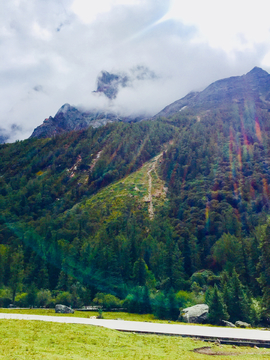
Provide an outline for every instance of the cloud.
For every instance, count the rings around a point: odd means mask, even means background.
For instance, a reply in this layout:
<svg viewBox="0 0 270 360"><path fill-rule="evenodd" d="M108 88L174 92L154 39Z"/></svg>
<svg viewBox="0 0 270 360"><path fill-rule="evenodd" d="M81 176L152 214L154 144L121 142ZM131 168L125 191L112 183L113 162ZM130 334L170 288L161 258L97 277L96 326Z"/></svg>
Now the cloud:
<svg viewBox="0 0 270 360"><path fill-rule="evenodd" d="M152 115L159 111L165 106L185 95L192 90L199 90L216 80L224 77L243 74L255 66L270 66L269 58L270 48L268 38L264 36L261 41L254 37L251 46L244 46L251 43L249 32L238 33L238 41L244 45L227 52L225 48L214 46L198 19L189 18L191 11L187 8L182 13L186 16L171 16L170 7L174 2L167 0L103 0L99 3L76 0L37 0L33 2L25 0L10 0L0 4L0 107L0 127L11 134L10 141L26 138L47 117L55 114L64 103L91 108L107 107L126 114L142 112ZM129 74L129 86L119 86L117 96L114 101L93 93L97 86L97 79L103 70L113 74ZM136 79L131 70L141 65L158 76L155 78ZM201 17L206 17L208 9L200 7ZM268 29L263 15L263 25L257 24L263 29ZM215 22L210 21L210 30L215 31ZM12 127L16 123L17 128ZM183 4L188 2L177 2Z"/></svg>
<svg viewBox="0 0 270 360"><path fill-rule="evenodd" d="M229 0L225 1L207 0L202 1L198 0L190 0L187 2L176 0L172 0L170 4L169 10L161 21L174 18L179 20L188 25L195 25L198 29L198 39L203 39L208 42L211 47L223 49L228 52L235 50L242 50L251 49L255 44L270 41L268 14L268 2L265 0L260 0L256 1L256 5L252 2L247 2L244 0Z"/></svg>
<svg viewBox="0 0 270 360"><path fill-rule="evenodd" d="M85 2L85 0L75 0L72 4L71 8L74 12L83 22L87 24L91 23L97 19L99 15L105 13L109 13L115 6L124 5L141 5L146 1L142 0L100 0L97 2Z"/></svg>
<svg viewBox="0 0 270 360"><path fill-rule="evenodd" d="M100 75L98 76L97 81L97 89L94 93L102 94L111 100L116 99L118 94L121 89L134 86L134 83L144 81L157 79L157 75L152 71L148 68L142 65L138 65L126 72L110 73L106 71L102 71Z"/></svg>

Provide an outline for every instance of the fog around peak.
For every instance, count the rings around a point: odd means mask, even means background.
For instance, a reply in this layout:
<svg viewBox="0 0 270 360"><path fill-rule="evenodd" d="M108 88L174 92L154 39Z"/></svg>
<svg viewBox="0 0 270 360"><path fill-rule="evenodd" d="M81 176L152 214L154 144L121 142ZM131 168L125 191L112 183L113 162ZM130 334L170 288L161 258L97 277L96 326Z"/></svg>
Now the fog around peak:
<svg viewBox="0 0 270 360"><path fill-rule="evenodd" d="M28 138L35 127L39 126L45 118L55 115L59 108L65 103L86 108L108 108L126 115L142 113L153 115L170 103L184 96L192 90L201 90L215 80L248 72L255 66L259 66L270 72L270 42L268 38L251 36L250 32L241 34L235 33L236 38L243 43L248 41L249 46L240 46L229 51L222 43L225 33L209 15L209 8L206 7L202 16L208 17L208 25L220 36L221 42L219 47L209 38L203 24L188 10L182 2L177 16L176 2L165 0L101 0L103 7L78 0L44 1L27 2L22 0L11 0L0 4L0 47L1 51L0 68L0 103L1 107L0 124L3 133L8 134L9 141ZM102 78L104 71L119 78L114 78L115 92L111 97L98 90L98 83ZM254 20L269 26L264 16L257 20L255 8ZM220 15L211 13L212 18ZM261 24L258 29L264 30Z"/></svg>

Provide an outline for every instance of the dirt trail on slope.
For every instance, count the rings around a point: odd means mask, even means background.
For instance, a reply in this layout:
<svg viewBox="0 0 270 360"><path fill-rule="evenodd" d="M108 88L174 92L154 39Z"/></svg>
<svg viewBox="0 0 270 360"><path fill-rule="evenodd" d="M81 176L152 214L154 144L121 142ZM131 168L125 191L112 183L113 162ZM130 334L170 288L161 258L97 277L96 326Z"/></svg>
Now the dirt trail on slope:
<svg viewBox="0 0 270 360"><path fill-rule="evenodd" d="M93 160L90 168L90 171L92 171L100 157L103 150L102 150L98 152L96 156Z"/></svg>
<svg viewBox="0 0 270 360"><path fill-rule="evenodd" d="M152 176L151 174L154 169L155 173L156 171L157 162L162 155L164 153L162 153L160 154L154 158L154 161L150 164L149 169L147 173L148 177L148 198L147 202L149 202L148 210L150 219L152 220L154 217L154 211L152 197Z"/></svg>

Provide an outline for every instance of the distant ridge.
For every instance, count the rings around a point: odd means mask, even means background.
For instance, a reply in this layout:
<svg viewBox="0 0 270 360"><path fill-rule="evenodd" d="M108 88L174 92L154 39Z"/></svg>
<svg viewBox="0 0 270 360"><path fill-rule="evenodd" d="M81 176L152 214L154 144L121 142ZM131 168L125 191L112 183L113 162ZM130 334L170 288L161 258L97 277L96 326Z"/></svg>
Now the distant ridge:
<svg viewBox="0 0 270 360"><path fill-rule="evenodd" d="M252 101L261 107L261 108L270 109L270 75L264 70L258 67L255 67L245 75L232 77L219 80L211 84L204 90L200 92L192 92L183 98L167 106L160 112L154 116L154 118L171 116L184 108L184 107L191 108L198 110L207 110L219 107L225 107L229 104L236 103L243 105L246 100Z"/></svg>
<svg viewBox="0 0 270 360"><path fill-rule="evenodd" d="M185 109L192 109L199 114L202 111L225 108L235 103L242 107L244 107L246 101L253 102L258 107L270 112L270 75L264 70L258 67L254 67L251 71L244 75L231 77L219 80L211 84L201 92L191 92L184 97L167 106L150 120L154 120L160 117L169 117ZM97 110L84 111L65 103L58 111L55 116L44 120L43 124L37 127L30 137L44 138L71 131L84 129L90 126L96 128L112 122L117 122L121 121L128 122L136 122L148 119L143 115L137 116L122 116L113 112Z"/></svg>
<svg viewBox="0 0 270 360"><path fill-rule="evenodd" d="M128 117L120 116L112 112L94 110L90 111L84 111L77 108L68 104L64 104L58 111L54 117L50 117L44 120L43 124L42 124L35 129L30 138L42 138L51 137L58 134L75 130L81 130L87 128L91 126L95 128L106 125L107 123L123 121L126 122L135 121L135 122L143 119L143 116L133 117L132 116Z"/></svg>

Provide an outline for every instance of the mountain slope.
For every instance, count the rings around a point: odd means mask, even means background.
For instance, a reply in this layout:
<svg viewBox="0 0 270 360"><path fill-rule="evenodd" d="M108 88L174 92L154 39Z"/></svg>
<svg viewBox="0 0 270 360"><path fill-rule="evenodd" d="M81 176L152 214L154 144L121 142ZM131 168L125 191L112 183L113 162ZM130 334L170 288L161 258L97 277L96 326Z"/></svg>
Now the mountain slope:
<svg viewBox="0 0 270 360"><path fill-rule="evenodd" d="M56 294L66 292L80 299L94 299L97 293L113 294L126 299L127 306L140 308L139 299L150 302L147 291L151 292L153 305L173 303L174 292L188 291L201 301L210 294L215 283L224 293L227 283L231 294L233 290L232 280L242 292L240 303L248 304L250 310L240 310L244 319L260 322L252 298L263 299L259 306L266 315L263 303L270 303L269 271L270 159L270 116L267 105L269 75L259 69L255 69L250 73L242 77L223 80L212 85L199 95L189 94L189 107L181 111L172 112L172 116L134 123L115 123L40 139L32 138L25 141L0 146L0 286L11 288L15 294L19 288L29 292L32 288L49 289ZM226 304L232 315L231 299ZM238 83L238 92L231 86Z"/></svg>
<svg viewBox="0 0 270 360"><path fill-rule="evenodd" d="M58 287L68 289L68 282L78 280L88 286L91 282L96 289L118 292L125 283L132 282L135 263L142 257L161 287L185 288L184 282L195 272L205 268L214 271L219 271L227 267L218 254L215 245L224 234L230 234L237 239L236 245L237 260L231 260L244 281L248 281L254 292L259 293L257 266L260 252L258 248L255 258L252 248L257 241L253 234L257 226L264 223L269 211L269 194L270 174L267 165L269 161L270 117L257 117L252 108L247 108L242 118L233 110L227 110L227 119L209 113L200 123L194 116L181 112L166 120L142 122L135 124L112 124L96 129L71 133L50 139L34 139L1 146L1 194L0 198L2 243L8 251L14 251L15 246L22 246L24 250L26 285L34 281L41 286L45 286L42 279L32 280L36 270L32 269L32 256L36 255L37 267L43 266L47 274L47 283L51 289ZM174 273L178 265L184 284ZM116 179L121 181L110 186Z"/></svg>
<svg viewBox="0 0 270 360"><path fill-rule="evenodd" d="M186 108L193 109L197 112L216 109L219 108L225 108L232 104L236 104L244 108L246 102L253 102L255 106L267 111L270 110L270 75L265 71L260 68L256 67L245 75L219 80L211 84L204 90L200 92L193 92L171 104L166 107L153 118L162 117L168 117Z"/></svg>
<svg viewBox="0 0 270 360"><path fill-rule="evenodd" d="M243 112L246 102L252 102L254 106L264 111L270 111L270 75L265 71L257 67L245 75L219 80L210 85L204 90L200 92L192 92L183 98L169 105L152 118L154 119L171 116L180 111L186 110L191 110L199 116L204 116L205 111L213 111L218 108L223 110L234 104L240 106ZM81 110L68 104L64 104L59 110L55 116L44 120L43 124L37 127L32 134L31 137L41 138L52 137L52 136L74 130L86 129L90 126L95 128L113 122L134 122L146 120L145 115L133 116L122 116L109 111L92 110L88 111ZM119 76L104 73L104 79L109 83L118 80L125 81L122 78L119 80ZM113 92L115 88L109 90Z"/></svg>

